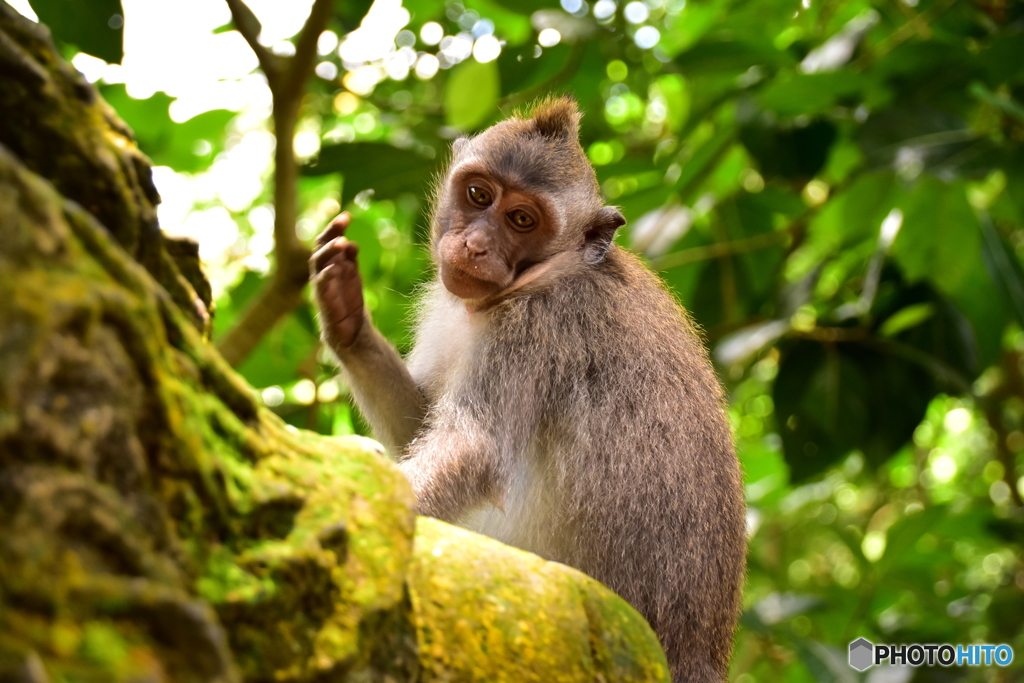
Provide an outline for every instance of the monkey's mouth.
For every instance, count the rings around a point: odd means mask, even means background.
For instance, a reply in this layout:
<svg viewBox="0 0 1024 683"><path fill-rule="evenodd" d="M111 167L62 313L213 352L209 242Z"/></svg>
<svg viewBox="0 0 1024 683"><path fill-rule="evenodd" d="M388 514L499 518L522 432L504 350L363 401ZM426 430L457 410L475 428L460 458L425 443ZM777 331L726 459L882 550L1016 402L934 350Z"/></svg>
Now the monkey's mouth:
<svg viewBox="0 0 1024 683"><path fill-rule="evenodd" d="M443 263L440 269L441 278L444 285L448 291L461 299L468 300L478 300L483 299L498 292L504 287L504 283L500 283L468 272L449 263Z"/></svg>

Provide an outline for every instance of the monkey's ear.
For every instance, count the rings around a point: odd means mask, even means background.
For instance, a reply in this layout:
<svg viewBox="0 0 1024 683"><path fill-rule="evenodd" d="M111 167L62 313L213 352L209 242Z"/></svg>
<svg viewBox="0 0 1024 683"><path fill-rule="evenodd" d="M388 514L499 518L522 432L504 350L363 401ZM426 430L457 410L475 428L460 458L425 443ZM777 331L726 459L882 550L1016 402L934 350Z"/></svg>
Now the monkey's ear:
<svg viewBox="0 0 1024 683"><path fill-rule="evenodd" d="M611 245L616 230L627 221L616 207L605 206L599 211L591 227L585 234L584 251L583 258L585 262L595 264L603 261Z"/></svg>

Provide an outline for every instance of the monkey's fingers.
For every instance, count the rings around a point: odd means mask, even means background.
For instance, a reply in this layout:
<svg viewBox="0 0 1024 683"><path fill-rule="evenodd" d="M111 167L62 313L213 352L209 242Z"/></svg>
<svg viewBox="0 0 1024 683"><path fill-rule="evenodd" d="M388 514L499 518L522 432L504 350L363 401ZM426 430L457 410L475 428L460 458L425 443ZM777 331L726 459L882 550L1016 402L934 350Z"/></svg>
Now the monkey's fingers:
<svg viewBox="0 0 1024 683"><path fill-rule="evenodd" d="M332 316L340 319L345 317L353 311L362 310L364 303L361 278L358 269L353 261L339 257L325 266L314 278L314 285L321 304L329 308Z"/></svg>
<svg viewBox="0 0 1024 683"><path fill-rule="evenodd" d="M357 262L351 255L350 250L344 250L334 255L329 263L336 269L334 278L338 280L347 280L355 278L359 279L359 272Z"/></svg>
<svg viewBox="0 0 1024 683"><path fill-rule="evenodd" d="M361 328L364 314L361 281L352 263L348 261L341 264L329 263L314 279L314 286L323 317L323 326L329 340L344 347L350 346ZM355 272L353 277L346 277L338 272L343 268L352 268Z"/></svg>
<svg viewBox="0 0 1024 683"><path fill-rule="evenodd" d="M358 245L350 241L343 237L338 237L320 248L310 259L310 266L311 276L314 276L325 268L327 264L340 257L355 262L358 254Z"/></svg>
<svg viewBox="0 0 1024 683"><path fill-rule="evenodd" d="M309 259L310 277L314 279L325 270L334 257L341 250L332 242L316 251Z"/></svg>
<svg viewBox="0 0 1024 683"><path fill-rule="evenodd" d="M342 293L342 288L337 275L337 267L333 264L328 264L314 280L315 289L325 321L325 326L332 329L341 321L351 314L350 308L347 304L346 298Z"/></svg>
<svg viewBox="0 0 1024 683"><path fill-rule="evenodd" d="M344 212L332 220L328 226L316 239L317 246L322 247L331 241L339 237L343 237L350 223L351 218L349 212Z"/></svg>
<svg viewBox="0 0 1024 683"><path fill-rule="evenodd" d="M361 316L364 303L363 290L361 279L358 269L353 261L346 261L339 267L340 273L334 278L339 290L339 296L346 307Z"/></svg>

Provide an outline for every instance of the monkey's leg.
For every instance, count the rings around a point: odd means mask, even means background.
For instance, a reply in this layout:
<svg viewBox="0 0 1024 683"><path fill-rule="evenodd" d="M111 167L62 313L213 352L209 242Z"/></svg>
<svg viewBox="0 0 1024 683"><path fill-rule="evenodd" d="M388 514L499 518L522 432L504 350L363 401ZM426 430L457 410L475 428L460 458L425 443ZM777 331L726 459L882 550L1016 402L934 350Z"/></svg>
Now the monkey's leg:
<svg viewBox="0 0 1024 683"><path fill-rule="evenodd" d="M373 326L365 309L361 281L356 261L358 246L344 237L349 221L348 214L341 214L318 238L319 249L313 256L310 262L316 296L319 304L324 338L341 362L343 370L359 406L377 437L394 457L399 457L421 426L426 409L424 396L415 383L398 353Z"/></svg>

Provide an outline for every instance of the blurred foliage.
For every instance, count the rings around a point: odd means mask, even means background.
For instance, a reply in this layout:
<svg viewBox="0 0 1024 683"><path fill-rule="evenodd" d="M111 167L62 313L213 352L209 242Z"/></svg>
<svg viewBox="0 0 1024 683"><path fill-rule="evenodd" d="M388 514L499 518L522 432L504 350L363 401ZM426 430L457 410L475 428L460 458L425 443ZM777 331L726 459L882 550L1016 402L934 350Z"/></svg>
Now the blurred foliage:
<svg viewBox="0 0 1024 683"><path fill-rule="evenodd" d="M61 44L73 55L78 50L111 63L119 63L123 55L122 40L124 16L120 0L90 0L86 2L79 0L32 0L32 7L37 14L40 22L47 25Z"/></svg>
<svg viewBox="0 0 1024 683"><path fill-rule="evenodd" d="M1022 656L1008 669L895 669L859 675L846 665L846 644L859 635L876 642L1007 642L1024 654L1024 269L1024 5L1010 0L653 0L642 2L521 0L405 0L411 21L377 55L360 62L333 47L356 27L350 7L339 14L303 108L302 238L309 240L341 208L352 212L369 306L380 329L405 350L414 288L428 277L429 259L423 247L430 186L454 137L480 129L547 92L571 92L586 113L581 136L609 202L620 205L629 222L618 239L646 256L703 328L730 395L732 421L747 482L751 543L746 607L733 664L734 681L1024 681ZM239 370L287 421L326 433L366 432L317 337L314 308L306 304L268 334ZM267 125L245 127L217 110L175 125L165 94L137 102L110 85L104 94L134 128L153 159L201 181L216 174L217 160ZM218 298L215 330L226 330L259 286L268 264L266 188L249 207L228 206L239 235L210 266ZM198 193L196 211L217 205L216 198Z"/></svg>

